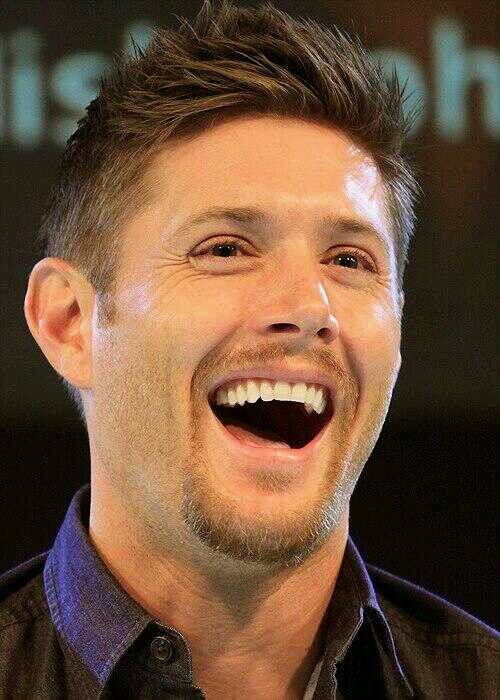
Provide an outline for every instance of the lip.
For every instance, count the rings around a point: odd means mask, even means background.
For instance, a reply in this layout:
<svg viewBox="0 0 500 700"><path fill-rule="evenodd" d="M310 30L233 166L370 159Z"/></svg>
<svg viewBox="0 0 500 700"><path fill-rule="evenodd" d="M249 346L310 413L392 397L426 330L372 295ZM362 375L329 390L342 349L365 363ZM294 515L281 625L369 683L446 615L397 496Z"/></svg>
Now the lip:
<svg viewBox="0 0 500 700"><path fill-rule="evenodd" d="M289 469L293 471L303 468L306 462L312 460L316 457L335 416L335 407L331 418L308 444L298 449L282 447L252 446L238 439L231 434L209 406L211 414L222 437L227 443L229 448L235 455L237 459L246 456L257 466L262 468L264 461L269 467L276 466Z"/></svg>
<svg viewBox="0 0 500 700"><path fill-rule="evenodd" d="M208 397L209 402L215 401L217 390L223 385L237 379L269 379L275 381L279 380L293 383L302 382L309 384L319 384L328 388L333 405L335 406L336 385L335 378L317 369L312 368L298 367L294 368L283 366L261 366L236 370L224 376L218 377L209 392Z"/></svg>

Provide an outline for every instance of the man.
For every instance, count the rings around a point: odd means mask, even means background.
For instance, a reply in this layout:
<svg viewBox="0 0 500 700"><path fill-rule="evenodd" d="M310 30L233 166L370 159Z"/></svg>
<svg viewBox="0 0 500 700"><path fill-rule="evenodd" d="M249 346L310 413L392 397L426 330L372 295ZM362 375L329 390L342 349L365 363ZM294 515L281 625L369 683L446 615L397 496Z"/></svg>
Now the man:
<svg viewBox="0 0 500 700"><path fill-rule="evenodd" d="M68 144L40 233L46 255L31 271L24 310L31 333L79 406L89 434L92 482L76 493L52 549L4 574L1 580L2 658L0 670L3 697L140 698L494 698L497 694L495 662L499 633L474 617L415 585L364 563L349 535L349 502L358 479L382 429L401 364L402 277L414 221L415 179L400 150L408 126L397 81L387 82L360 46L341 33L295 19L269 6L251 10L205 2L194 27L157 31L147 51L114 68Z"/></svg>

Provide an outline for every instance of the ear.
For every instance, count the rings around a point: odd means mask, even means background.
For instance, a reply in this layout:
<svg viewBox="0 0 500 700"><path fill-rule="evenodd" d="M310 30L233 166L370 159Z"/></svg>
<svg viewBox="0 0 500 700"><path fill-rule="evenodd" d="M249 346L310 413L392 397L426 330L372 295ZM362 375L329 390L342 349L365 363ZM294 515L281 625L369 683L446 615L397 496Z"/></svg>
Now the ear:
<svg viewBox="0 0 500 700"><path fill-rule="evenodd" d="M399 306L401 315L404 307L405 299L404 291L402 289L399 293Z"/></svg>
<svg viewBox="0 0 500 700"><path fill-rule="evenodd" d="M405 296L403 291L400 291L399 296L399 312L400 320L402 317L405 300ZM401 351L399 347L398 352L398 356L397 373L399 373L401 366L402 362Z"/></svg>
<svg viewBox="0 0 500 700"><path fill-rule="evenodd" d="M90 388L92 380L92 318L94 302L94 291L91 284L67 262L58 258L44 258L35 265L30 274L27 292L24 303L24 311L27 323L31 333L49 362L56 371L73 385L85 389Z"/></svg>

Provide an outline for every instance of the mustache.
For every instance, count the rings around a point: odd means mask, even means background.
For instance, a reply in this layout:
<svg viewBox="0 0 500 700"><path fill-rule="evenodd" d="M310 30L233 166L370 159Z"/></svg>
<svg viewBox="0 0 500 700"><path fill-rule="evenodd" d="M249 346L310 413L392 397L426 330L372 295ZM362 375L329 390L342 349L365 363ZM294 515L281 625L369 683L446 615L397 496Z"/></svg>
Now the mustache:
<svg viewBox="0 0 500 700"><path fill-rule="evenodd" d="M260 348L253 347L234 350L221 357L217 347L205 358L198 372L207 385L211 378L218 374L228 374L236 370L244 371L255 366L273 365L278 363L304 366L324 372L335 378L339 387L348 394L355 395L357 391L357 384L345 370L341 363L331 352L313 345L300 353L290 353L290 348L282 344L277 344Z"/></svg>

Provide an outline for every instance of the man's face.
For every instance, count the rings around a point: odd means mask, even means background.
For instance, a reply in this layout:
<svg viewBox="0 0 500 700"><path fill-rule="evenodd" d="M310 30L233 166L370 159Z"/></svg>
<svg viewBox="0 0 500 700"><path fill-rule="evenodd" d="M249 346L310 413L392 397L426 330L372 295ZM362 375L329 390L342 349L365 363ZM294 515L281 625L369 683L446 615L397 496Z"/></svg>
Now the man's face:
<svg viewBox="0 0 500 700"><path fill-rule="evenodd" d="M401 361L395 253L384 212L382 181L373 161L346 136L331 129L294 120L251 117L223 124L158 156L149 173L154 203L126 227L123 265L119 277L117 324L106 328L98 327L94 312L92 386L85 395L92 463L92 487L96 494L100 489L126 512L132 527L160 550L196 550L210 556L224 553L233 559L285 566L299 563L319 547L348 516L348 501L383 426ZM323 370L335 380L334 415L318 447L292 469L256 454L250 457L227 439L208 404L208 392L219 378L236 369L270 364ZM179 230L187 219L211 207L259 207L277 219L268 229L245 227L223 219ZM390 244L388 254L379 240L363 232L317 231L317 222L326 215L353 218L377 228ZM224 236L239 247L226 254L213 246ZM368 264L358 257L356 266L348 256L366 255Z"/></svg>

